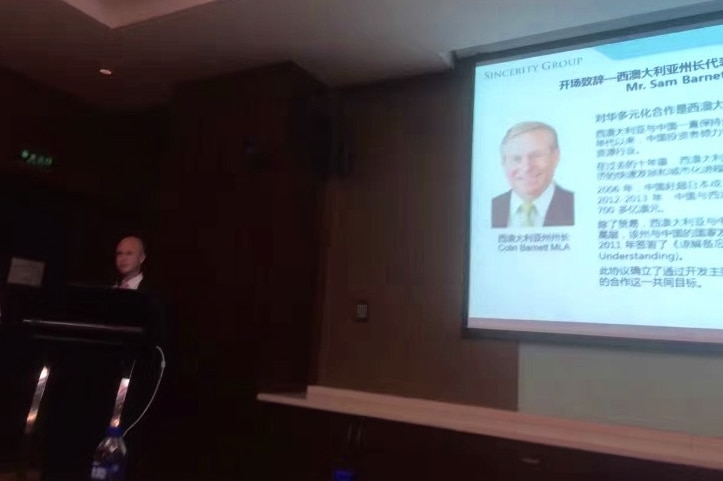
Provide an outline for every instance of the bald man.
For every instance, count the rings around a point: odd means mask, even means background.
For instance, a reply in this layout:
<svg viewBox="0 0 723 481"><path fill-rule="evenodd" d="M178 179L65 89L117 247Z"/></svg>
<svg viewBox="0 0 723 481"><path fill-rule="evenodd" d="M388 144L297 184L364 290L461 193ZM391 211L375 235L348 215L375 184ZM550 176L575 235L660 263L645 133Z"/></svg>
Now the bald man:
<svg viewBox="0 0 723 481"><path fill-rule="evenodd" d="M116 256L115 263L118 275L118 280L115 287L144 291L147 286L144 282L142 267L146 258L144 241L138 237L130 236L122 239L118 244L116 248Z"/></svg>
<svg viewBox="0 0 723 481"><path fill-rule="evenodd" d="M143 265L146 259L145 244L141 237L129 236L121 239L116 248L115 263L118 276L115 288L136 290L149 300L151 313L146 332L147 343L144 349L137 351L131 381L121 419L121 424L124 430L141 417L155 390L159 374L158 366L159 360L153 346L161 346L164 350L169 348L166 333L166 324L165 308L159 294L143 273ZM126 439L130 453L144 450L141 440L148 429L142 421ZM136 473L140 470L139 455L129 457L128 471L132 473L129 477L133 480L140 476Z"/></svg>

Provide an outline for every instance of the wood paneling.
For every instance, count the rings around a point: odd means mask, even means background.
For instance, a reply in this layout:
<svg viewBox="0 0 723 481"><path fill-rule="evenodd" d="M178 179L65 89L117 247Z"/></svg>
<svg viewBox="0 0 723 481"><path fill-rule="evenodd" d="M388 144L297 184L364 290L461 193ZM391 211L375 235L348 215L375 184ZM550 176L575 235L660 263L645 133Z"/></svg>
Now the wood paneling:
<svg viewBox="0 0 723 481"><path fill-rule="evenodd" d="M721 439L641 428L618 426L548 417L485 407L443 402L317 386L309 386L304 396L261 393L258 400L312 409L318 409L367 417L421 425L513 440L525 443L554 446L559 449L576 449L654 461L723 469L720 453L723 448ZM538 457L535 453L520 455Z"/></svg>
<svg viewBox="0 0 723 481"><path fill-rule="evenodd" d="M258 451L258 479L277 480L289 479L308 480L330 479L335 469L356 471L359 481L412 479L416 480L467 479L493 481L624 481L629 480L702 481L723 479L723 473L680 465L639 460L616 456L466 434L446 430L352 416L271 405L265 405L260 409L259 430L265 441ZM295 460L279 469L274 460Z"/></svg>
<svg viewBox="0 0 723 481"><path fill-rule="evenodd" d="M471 85L469 76L445 74L347 92L343 108L350 173L344 177L332 179L326 190L323 332L317 383L331 386L516 409L517 346L514 342L462 340L461 331L464 309L470 163ZM369 301L370 321L362 324L353 322L354 304L359 300Z"/></svg>
<svg viewBox="0 0 723 481"><path fill-rule="evenodd" d="M171 105L171 149L162 162L158 245L162 246L157 263L159 280L169 294L176 337L168 407L172 418L186 420L192 442L177 448L199 460L195 468L207 475L226 477L243 471L251 455L254 394L258 386L270 389L298 388L308 383L312 317L316 292L320 190L323 177L309 160L303 144L291 140L297 117L292 114L294 102L324 92L319 84L294 65L281 65L181 86Z"/></svg>

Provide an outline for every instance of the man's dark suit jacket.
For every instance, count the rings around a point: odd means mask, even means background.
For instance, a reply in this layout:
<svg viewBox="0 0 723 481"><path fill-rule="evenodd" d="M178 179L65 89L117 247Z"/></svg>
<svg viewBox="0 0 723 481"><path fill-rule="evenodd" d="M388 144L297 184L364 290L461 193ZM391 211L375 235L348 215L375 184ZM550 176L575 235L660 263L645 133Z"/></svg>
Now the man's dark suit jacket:
<svg viewBox="0 0 723 481"><path fill-rule="evenodd" d="M140 282L137 288L139 292L149 293L153 291L152 286L152 285L145 276Z"/></svg>
<svg viewBox="0 0 723 481"><path fill-rule="evenodd" d="M151 278L144 277L138 285L137 291L147 297L150 303L151 319L147 334L147 342L144 348L138 351L135 360L135 365L122 416L122 425L125 430L140 416L153 394L160 372L159 366L160 358L154 346L159 344L162 348L169 363L174 362L168 357L176 357L171 353L172 349L165 306L161 296ZM125 440L130 449L141 449L143 435L153 428L153 418L156 414L151 410L146 415L149 419L144 419ZM138 457L130 457L128 470L135 474L140 468ZM156 399L154 404L158 407L160 399Z"/></svg>
<svg viewBox="0 0 723 481"><path fill-rule="evenodd" d="M544 221L543 226L570 226L574 225L574 193L556 186L548 209ZM510 215L510 209L511 190L492 199L492 228L501 228L508 227L508 222Z"/></svg>
<svg viewBox="0 0 723 481"><path fill-rule="evenodd" d="M158 345L165 347L164 344L168 341L167 336L166 314L165 307L160 294L156 289L153 283L145 275L137 287L137 292L144 294L149 300L152 313L151 325L148 326L148 339L151 347Z"/></svg>

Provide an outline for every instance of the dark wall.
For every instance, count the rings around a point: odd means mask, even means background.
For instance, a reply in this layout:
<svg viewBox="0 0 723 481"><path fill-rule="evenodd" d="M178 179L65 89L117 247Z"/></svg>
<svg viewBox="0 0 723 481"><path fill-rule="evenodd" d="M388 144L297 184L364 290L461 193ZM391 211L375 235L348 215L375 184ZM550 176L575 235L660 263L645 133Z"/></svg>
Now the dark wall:
<svg viewBox="0 0 723 481"><path fill-rule="evenodd" d="M158 211L158 158L166 153L168 114L162 109L126 114L104 112L14 74L0 71L0 253L0 303L4 303L9 290L4 288L11 257L23 257L45 262L44 285L54 286L75 282L109 285L114 279L114 248L119 238L129 232L139 233L153 240ZM8 467L16 468L24 420L38 371L31 350L11 336L12 329L0 329L0 349L3 359L0 375L10 394L0 402L0 469ZM37 149L54 157L53 168L41 169L19 163L19 151L25 148ZM62 374L51 378L51 385L81 386L79 393L85 385L79 370L73 369L69 383L61 382ZM74 442L98 442L78 437L91 414L85 410L66 446L75 446ZM78 464L83 471L88 463L82 459L71 459L70 464ZM47 414L54 422L65 418ZM51 387L45 397L53 397ZM64 453L61 448L51 452ZM3 315L8 312L3 304Z"/></svg>
<svg viewBox="0 0 723 481"><path fill-rule="evenodd" d="M323 91L320 85L295 66L283 65L181 86L171 105L172 148L161 164L160 209L157 243L162 247L157 257L158 279L167 292L175 326L174 368L167 407L184 426L165 426L165 435L192 433L187 460L196 458L198 465L185 467L219 475L241 472L249 462L254 442L250 435L256 389L298 389L306 384L309 372L310 336L318 260L318 224L322 179L312 141L294 135L308 118L298 106Z"/></svg>
<svg viewBox="0 0 723 481"><path fill-rule="evenodd" d="M287 64L181 86L170 105L150 111L126 114L103 112L11 74L0 74L5 106L0 112L0 198L5 201L0 215L13 221L12 235L0 240L1 270L13 254L39 258L57 267L61 281L109 283L113 276L113 249L120 236L130 233L142 234L149 243L147 274L164 295L169 314L173 341L167 346L168 368L159 399L129 443L135 455L133 465L147 473L172 472L238 474L251 465L254 441L252 433L255 391L299 389L307 384L310 372L312 323L316 299L320 224L330 125L325 88L298 67ZM11 160L27 145L46 148L56 159L52 169L38 170ZM41 251L35 250L32 239L40 241Z"/></svg>
<svg viewBox="0 0 723 481"><path fill-rule="evenodd" d="M4 263L12 255L26 255L48 261L48 269L64 281L106 283L113 279L113 251L118 238L126 232L138 232L152 237L157 215L158 157L164 154L167 141L168 114L162 109L130 114L115 114L102 111L12 73L0 71L0 178L3 205L0 213L5 221L6 235L0 241ZM32 168L17 161L20 150L27 147L39 149L55 158L51 169Z"/></svg>
<svg viewBox="0 0 723 481"><path fill-rule="evenodd" d="M462 340L461 331L465 299L465 281L471 142L471 76L460 72L422 77L345 92L344 113L349 173L328 183L326 193L323 322L318 371L318 383L338 387L515 409L517 398L517 346L515 342ZM359 299L369 302L369 323L354 323L354 306Z"/></svg>
<svg viewBox="0 0 723 481"><path fill-rule="evenodd" d="M334 104L321 85L297 67L287 64L181 86L169 107L148 112L109 115L11 76L7 78L17 91L5 99L9 107L0 112L0 142L2 175L37 185L68 209L68 279L102 282L112 274L112 251L119 236L131 231L144 235L150 242L149 272L165 294L173 324L167 383L134 450L143 453L146 470L164 470L171 463L188 472L238 473L253 454L253 401L256 390L299 390L309 380L335 386L512 408L516 405L517 346L513 343L461 340L468 182L466 78L443 75L344 92L345 133L334 130ZM59 151L57 167L48 172L35 171L7 162L19 140L38 127L54 134L51 144ZM352 322L354 301L368 299L372 318L367 325ZM341 137L350 156L328 159L328 152Z"/></svg>

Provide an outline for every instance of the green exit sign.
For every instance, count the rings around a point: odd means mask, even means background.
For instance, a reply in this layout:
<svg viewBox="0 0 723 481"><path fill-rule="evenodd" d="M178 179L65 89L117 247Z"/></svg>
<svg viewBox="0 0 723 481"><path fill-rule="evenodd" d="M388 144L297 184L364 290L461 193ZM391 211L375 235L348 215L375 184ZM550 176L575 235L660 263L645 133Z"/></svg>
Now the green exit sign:
<svg viewBox="0 0 723 481"><path fill-rule="evenodd" d="M22 149L19 154L19 161L28 165L35 166L33 167L49 168L54 165L55 160L52 156L42 153L35 151L27 149Z"/></svg>

